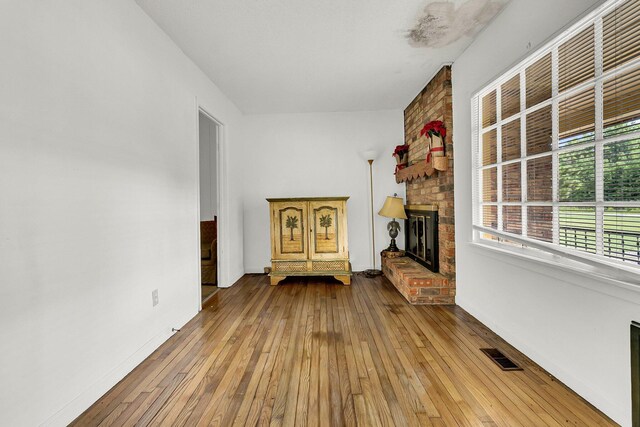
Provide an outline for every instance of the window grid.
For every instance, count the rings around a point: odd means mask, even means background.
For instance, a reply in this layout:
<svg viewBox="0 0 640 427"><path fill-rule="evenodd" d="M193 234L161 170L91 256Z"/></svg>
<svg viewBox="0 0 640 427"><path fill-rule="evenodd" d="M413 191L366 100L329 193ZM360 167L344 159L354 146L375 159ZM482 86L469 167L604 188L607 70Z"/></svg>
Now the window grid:
<svg viewBox="0 0 640 427"><path fill-rule="evenodd" d="M503 169L502 162L502 126L497 126L496 145L496 156L497 164L496 171L498 184L497 187L497 229L502 232L503 229L503 219L502 196L503 184L502 173ZM501 84L496 89L496 122L499 123L502 121L502 99Z"/></svg>
<svg viewBox="0 0 640 427"><path fill-rule="evenodd" d="M520 138L521 144L520 148L521 176L521 203L525 203L528 199L527 176L527 161L523 158L526 154L526 128L527 124L525 110L526 112L526 77L525 73L521 71L519 74L520 76L520 113L515 115L515 117L520 117L521 122L520 127ZM528 237L528 208L524 204L521 210L521 233L523 237Z"/></svg>
<svg viewBox="0 0 640 427"><path fill-rule="evenodd" d="M561 247L561 224L589 224L595 236L590 235L588 230L573 230L574 234L583 232L585 241L594 241L595 248L584 246L584 250L603 256L607 252L611 253L611 245L606 249L604 244L605 226L605 210L623 207L640 208L640 201L605 201L604 186L604 146L621 141L629 141L640 138L640 130L604 138L604 83L640 65L640 56L605 71L603 67L603 17L624 1L611 1L576 26L566 34L554 41L517 67L504 75L473 98L474 118L474 153L477 157L474 163L476 168L474 189L478 192L474 197L474 220L476 225L485 226L486 209L496 210L496 230L504 232L504 209L508 206L520 206L520 237L527 238L529 230L529 207L552 207L552 217L550 241L562 248L570 245L566 244L567 228L563 229L565 244ZM595 141L568 143L560 145L560 101L592 89L595 97L594 133ZM591 77L561 91L559 87L559 46L589 27L593 28L593 73ZM559 193L560 171L560 153L586 153L586 167L589 167L589 153L593 152L594 160L595 196L593 201L560 201ZM551 106L551 150L530 155L527 149L527 119L531 114ZM527 166L532 161L551 155L551 201L530 201L528 193L530 182ZM545 62L537 63L549 54L551 65L551 98L527 107L527 68L536 65L532 73L538 79L530 88L533 95L544 91L544 85L540 86L538 82L545 79ZM520 120L520 157L504 160L502 150L503 125ZM520 110L502 119L502 85L519 75ZM504 175L505 166L520 163L520 202L503 201ZM496 169L497 185L492 185L496 190L496 198L485 203L482 193L484 189L483 170ZM483 137L488 132L496 132L495 163L483 164L482 153L486 154ZM495 92L495 122L483 128L483 116L484 96ZM565 155L565 163L569 164L577 157ZM545 148L532 140L532 148ZM536 217L534 226L539 227L539 217ZM567 128L566 121L571 119L565 117L564 133ZM577 132L577 128L569 128L569 131ZM538 229L535 239L540 240ZM613 96L621 96L614 90ZM540 131L544 138L544 127Z"/></svg>
<svg viewBox="0 0 640 427"><path fill-rule="evenodd" d="M471 101L472 123L472 145L474 161L473 167L478 170L480 156L475 153L479 153L478 149L480 113L479 98L474 96ZM474 224L480 224L481 215L480 211L482 208L480 201L481 193L479 176L479 172L472 174L472 197L473 199L472 214Z"/></svg>
<svg viewBox="0 0 640 427"><path fill-rule="evenodd" d="M552 202L559 202L558 190L559 180L559 175L558 171L559 167L559 99L558 95L559 89L559 56L558 47L557 45L552 48L551 80L552 84ZM559 224L559 207L555 204L552 209L552 217L553 224ZM559 245L559 227L552 226L552 242Z"/></svg>
<svg viewBox="0 0 640 427"><path fill-rule="evenodd" d="M602 44L603 34L603 21L601 16L594 21L594 42L595 48L594 52L595 66L595 136L595 161L596 205L596 255L604 255L604 244L603 240L604 228L604 207L602 204L604 200L603 153L603 146L604 132L603 125L604 121L603 106L603 48Z"/></svg>

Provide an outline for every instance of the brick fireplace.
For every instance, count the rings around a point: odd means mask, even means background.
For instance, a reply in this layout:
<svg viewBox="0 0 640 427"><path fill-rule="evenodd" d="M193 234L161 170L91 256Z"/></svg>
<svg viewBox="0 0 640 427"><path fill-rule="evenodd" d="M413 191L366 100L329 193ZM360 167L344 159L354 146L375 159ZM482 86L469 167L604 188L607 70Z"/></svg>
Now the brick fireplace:
<svg viewBox="0 0 640 427"><path fill-rule="evenodd" d="M387 277L405 297L412 304L455 304L455 240L454 215L453 139L451 68L445 65L404 110L405 143L409 145L409 166L396 174L396 180L406 184L406 204L415 207L434 210L438 212L438 271L434 272L409 257L383 257L383 271ZM434 120L442 120L447 130L445 141L445 155L447 160L440 162L442 167L435 171L426 161L428 138L419 134L424 124Z"/></svg>

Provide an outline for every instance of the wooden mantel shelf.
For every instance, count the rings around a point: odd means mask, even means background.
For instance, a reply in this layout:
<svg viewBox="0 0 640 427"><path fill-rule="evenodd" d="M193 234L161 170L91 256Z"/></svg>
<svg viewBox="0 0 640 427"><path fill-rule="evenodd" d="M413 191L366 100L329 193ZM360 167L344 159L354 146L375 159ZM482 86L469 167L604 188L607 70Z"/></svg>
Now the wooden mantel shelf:
<svg viewBox="0 0 640 427"><path fill-rule="evenodd" d="M433 162L429 163L422 161L400 170L396 174L396 183L409 182L420 177L433 175L436 170L441 171L446 171L448 168L448 157L439 157L433 158Z"/></svg>

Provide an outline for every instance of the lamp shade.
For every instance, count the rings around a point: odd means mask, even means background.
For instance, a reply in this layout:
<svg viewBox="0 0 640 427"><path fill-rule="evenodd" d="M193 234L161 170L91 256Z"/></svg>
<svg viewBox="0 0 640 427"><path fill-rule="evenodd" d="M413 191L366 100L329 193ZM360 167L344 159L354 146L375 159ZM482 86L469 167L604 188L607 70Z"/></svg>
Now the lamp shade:
<svg viewBox="0 0 640 427"><path fill-rule="evenodd" d="M403 201L401 197L388 196L385 201L384 205L378 213L381 217L382 216L390 218L394 218L407 219L403 204Z"/></svg>
<svg viewBox="0 0 640 427"><path fill-rule="evenodd" d="M372 149L367 149L369 150L360 151L359 153L361 157L365 160L374 160L376 159L378 155L377 151Z"/></svg>

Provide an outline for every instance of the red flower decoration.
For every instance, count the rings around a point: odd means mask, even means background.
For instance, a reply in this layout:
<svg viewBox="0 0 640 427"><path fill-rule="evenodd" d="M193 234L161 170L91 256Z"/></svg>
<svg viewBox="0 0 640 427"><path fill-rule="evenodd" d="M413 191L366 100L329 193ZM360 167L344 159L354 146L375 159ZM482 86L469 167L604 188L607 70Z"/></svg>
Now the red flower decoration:
<svg viewBox="0 0 640 427"><path fill-rule="evenodd" d="M425 124L420 133L421 136L428 134L430 136L434 134L440 136L443 140L446 135L446 129L442 121L432 121L426 124Z"/></svg>
<svg viewBox="0 0 640 427"><path fill-rule="evenodd" d="M408 144L404 144L404 145L397 145L392 155L392 157L397 155L400 156L401 156L409 151L409 145Z"/></svg>

